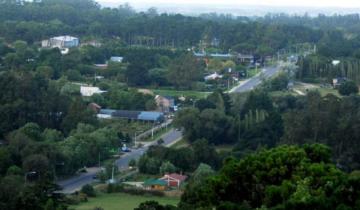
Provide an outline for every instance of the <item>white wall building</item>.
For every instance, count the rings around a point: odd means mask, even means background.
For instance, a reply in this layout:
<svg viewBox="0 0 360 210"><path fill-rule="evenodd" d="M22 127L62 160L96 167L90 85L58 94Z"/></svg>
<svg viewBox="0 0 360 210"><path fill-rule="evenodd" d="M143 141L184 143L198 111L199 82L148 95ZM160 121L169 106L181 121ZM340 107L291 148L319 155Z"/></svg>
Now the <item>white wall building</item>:
<svg viewBox="0 0 360 210"><path fill-rule="evenodd" d="M218 72L217 74L216 72L212 74L205 77L204 78L206 81L219 79L223 77L223 76L218 74Z"/></svg>
<svg viewBox="0 0 360 210"><path fill-rule="evenodd" d="M66 48L78 47L80 43L80 42L79 38L66 35L67 36L63 36L53 37L47 40L43 40L42 43L42 47L48 47L53 48L57 47L61 49Z"/></svg>
<svg viewBox="0 0 360 210"><path fill-rule="evenodd" d="M111 62L115 62L122 63L123 59L123 57L117 56L112 56L110 59Z"/></svg>
<svg viewBox="0 0 360 210"><path fill-rule="evenodd" d="M80 92L82 96L86 96L89 97L95 94L101 94L107 91L103 91L99 89L101 88L97 87L83 86L80 87Z"/></svg>

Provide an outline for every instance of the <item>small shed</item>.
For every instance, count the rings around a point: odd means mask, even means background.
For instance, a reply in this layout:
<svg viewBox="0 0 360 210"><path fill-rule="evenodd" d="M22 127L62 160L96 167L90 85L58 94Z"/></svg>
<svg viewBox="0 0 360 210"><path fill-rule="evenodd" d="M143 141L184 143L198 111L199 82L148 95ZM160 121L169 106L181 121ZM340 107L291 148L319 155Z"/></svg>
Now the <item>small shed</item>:
<svg viewBox="0 0 360 210"><path fill-rule="evenodd" d="M146 180L143 184L144 188L148 190L152 190L163 191L166 189L167 183L166 181L158 179L150 179Z"/></svg>

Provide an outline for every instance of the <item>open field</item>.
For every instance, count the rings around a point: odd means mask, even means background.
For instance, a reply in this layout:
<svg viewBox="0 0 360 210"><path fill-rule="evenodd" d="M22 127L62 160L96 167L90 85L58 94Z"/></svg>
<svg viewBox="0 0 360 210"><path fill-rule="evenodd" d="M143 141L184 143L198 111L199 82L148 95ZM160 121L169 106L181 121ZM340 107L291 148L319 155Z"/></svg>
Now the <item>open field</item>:
<svg viewBox="0 0 360 210"><path fill-rule="evenodd" d="M204 98L208 96L211 92L207 92L193 91L183 91L171 90L157 89L153 89L155 90L151 90L154 94L159 95L167 96L178 97L182 96L186 97L195 98Z"/></svg>
<svg viewBox="0 0 360 210"><path fill-rule="evenodd" d="M247 73L247 77L250 78L254 76L260 72L261 70L261 68L256 69L254 68L250 69L249 69Z"/></svg>
<svg viewBox="0 0 360 210"><path fill-rule="evenodd" d="M70 209L79 210L91 210L95 207L101 207L105 210L132 210L137 207L141 203L147 201L152 200L156 201L164 205L164 204L177 205L179 201L179 198L167 197L145 196L136 196L123 193L115 193L113 194L102 194L95 198L90 198L88 202L79 204L80 205L71 206Z"/></svg>
<svg viewBox="0 0 360 210"><path fill-rule="evenodd" d="M219 145L215 147L217 152L231 152L234 147L234 145Z"/></svg>
<svg viewBox="0 0 360 210"><path fill-rule="evenodd" d="M306 83L296 82L294 87L293 89L301 92L298 93L302 93L305 94L310 91L315 91L313 90L319 91L319 93L323 96L327 95L328 94L332 94L338 96L340 96L338 92L339 91L330 87L322 87L318 84Z"/></svg>
<svg viewBox="0 0 360 210"><path fill-rule="evenodd" d="M180 149L178 148L187 147L189 146L189 143L184 139L181 140L172 145L171 144L171 148Z"/></svg>

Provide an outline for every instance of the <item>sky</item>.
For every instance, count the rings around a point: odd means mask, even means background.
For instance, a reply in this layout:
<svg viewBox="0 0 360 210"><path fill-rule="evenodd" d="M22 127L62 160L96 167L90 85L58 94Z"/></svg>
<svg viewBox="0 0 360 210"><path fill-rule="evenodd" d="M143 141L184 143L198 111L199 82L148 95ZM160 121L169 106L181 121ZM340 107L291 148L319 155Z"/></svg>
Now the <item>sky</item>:
<svg viewBox="0 0 360 210"><path fill-rule="evenodd" d="M201 4L208 5L250 5L274 6L276 7L281 6L308 7L329 7L356 8L360 8L360 0L146 0L98 0L98 2L103 3L107 3L122 4L126 2L130 3L132 5L142 5L140 4L147 5L172 4L195 5Z"/></svg>

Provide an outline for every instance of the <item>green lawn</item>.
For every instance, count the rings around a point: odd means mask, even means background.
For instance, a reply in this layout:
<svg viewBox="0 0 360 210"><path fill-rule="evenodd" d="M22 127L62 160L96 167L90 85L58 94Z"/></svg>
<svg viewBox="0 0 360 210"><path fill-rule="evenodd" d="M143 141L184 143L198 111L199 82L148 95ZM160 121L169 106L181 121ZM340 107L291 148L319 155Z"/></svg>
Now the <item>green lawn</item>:
<svg viewBox="0 0 360 210"><path fill-rule="evenodd" d="M218 145L215 147L217 152L231 152L234 147L234 145Z"/></svg>
<svg viewBox="0 0 360 210"><path fill-rule="evenodd" d="M249 69L247 73L247 77L249 78L253 77L261 71L261 68L256 68L258 69L254 68L253 69Z"/></svg>
<svg viewBox="0 0 360 210"><path fill-rule="evenodd" d="M159 95L167 96L178 97L182 96L186 97L195 98L203 98L207 97L210 93L210 92L190 91L184 91L170 90L158 89L154 89L152 90L151 90L154 94Z"/></svg>
<svg viewBox="0 0 360 210"><path fill-rule="evenodd" d="M132 210L137 207L141 203L150 200L154 200L160 203L160 204L164 204L177 205L179 201L179 198L166 197L144 196L137 196L121 193L115 193L113 194L102 194L95 198L90 198L88 202L82 203L78 205L72 206L69 208L76 210L91 210L95 207L101 207L105 210Z"/></svg>
<svg viewBox="0 0 360 210"><path fill-rule="evenodd" d="M297 95L296 93L289 91L272 91L271 93L270 91L270 96L274 97L278 97L290 95Z"/></svg>
<svg viewBox="0 0 360 210"><path fill-rule="evenodd" d="M180 149L178 148L188 147L189 145L189 144L185 139L181 139L181 140L172 145L171 144L171 148Z"/></svg>
<svg viewBox="0 0 360 210"><path fill-rule="evenodd" d="M324 96L328 94L332 94L340 97L340 93L339 95L338 90L330 88L319 88L318 90L322 96Z"/></svg>
<svg viewBox="0 0 360 210"><path fill-rule="evenodd" d="M306 94L307 92L316 90L317 91L323 96L327 95L328 94L332 94L340 97L340 95L337 90L330 87L322 87L318 84L312 83L295 83L294 89L300 90L302 92Z"/></svg>

